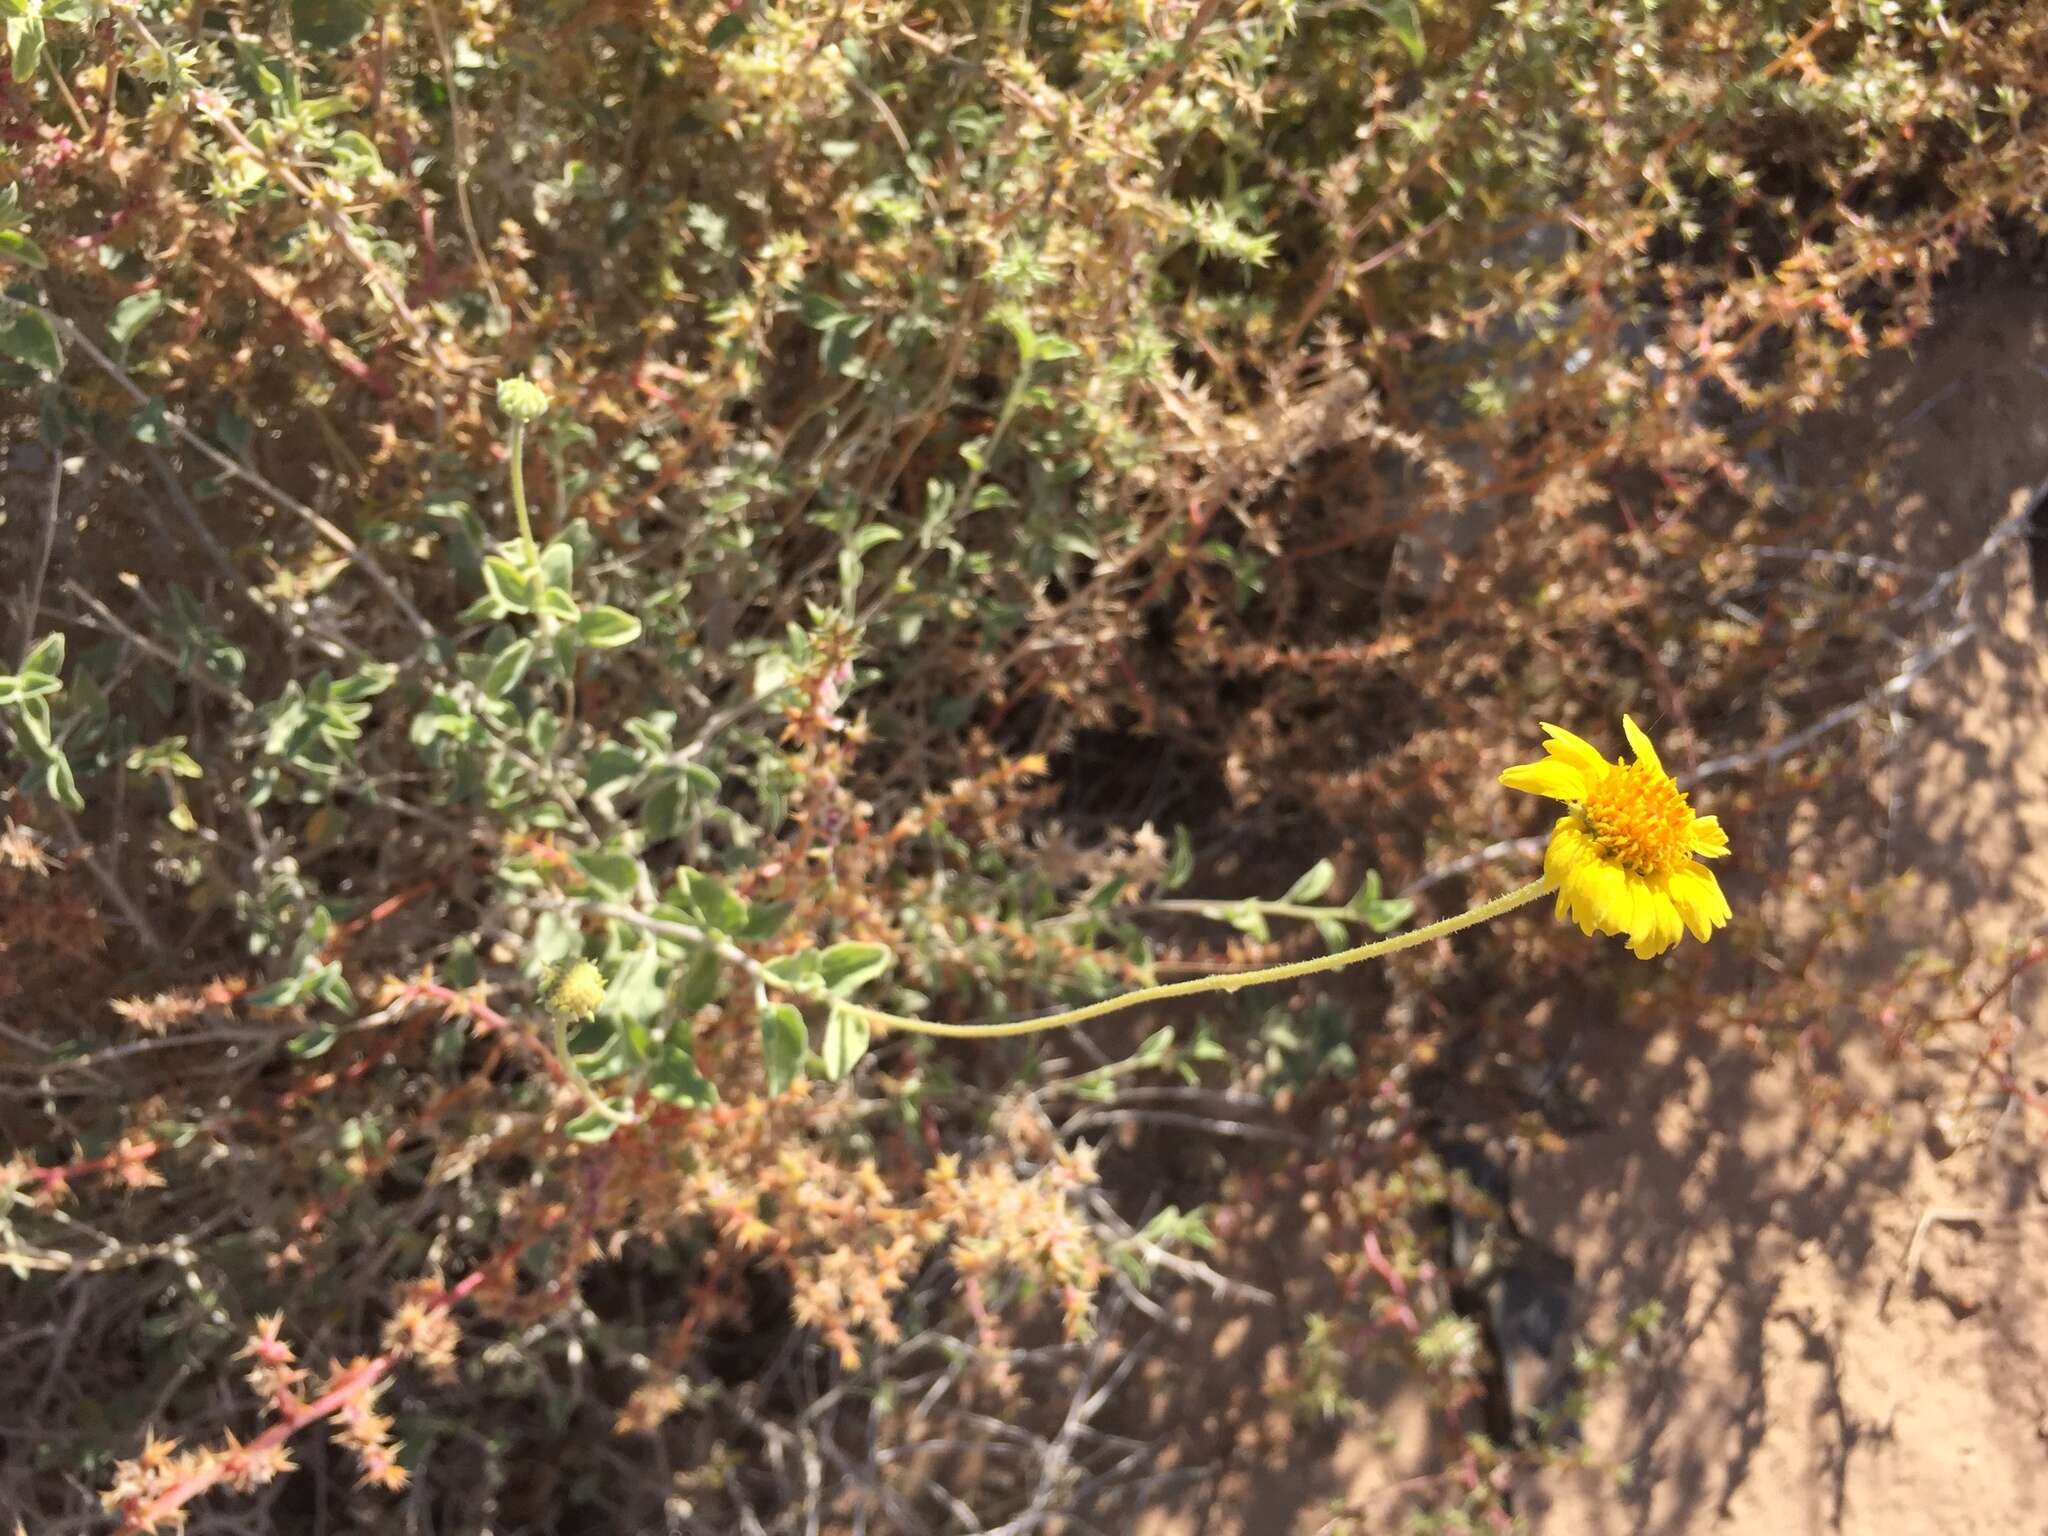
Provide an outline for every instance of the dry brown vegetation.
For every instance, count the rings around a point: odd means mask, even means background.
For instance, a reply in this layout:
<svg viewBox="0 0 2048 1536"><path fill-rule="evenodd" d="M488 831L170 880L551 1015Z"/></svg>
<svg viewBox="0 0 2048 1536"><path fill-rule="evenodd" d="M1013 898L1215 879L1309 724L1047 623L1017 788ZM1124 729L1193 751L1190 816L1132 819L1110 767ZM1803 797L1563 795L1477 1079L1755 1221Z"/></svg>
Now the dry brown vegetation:
<svg viewBox="0 0 2048 1536"><path fill-rule="evenodd" d="M1689 1313L1674 1284L1574 1306L1571 1219L1546 1232L1509 1183L1584 1141L1630 1042L1678 1022L1721 1081L1768 1073L1801 1124L1886 1145L1931 1094L1952 1147L2039 1116L2015 994L2041 956L2023 917L1913 931L1906 967L1843 964L1899 911L1897 847L1831 837L1869 783L1896 824L1899 721L1941 666L1983 647L2019 527L2002 472L1901 542L1919 401L1863 432L1899 355L1966 294L2037 271L2048 6L1411 0L1029 4L0 0L10 58L0 111L0 712L14 785L0 821L0 1354L0 1508L33 1531L1079 1531L1229 1512L1305 1530L1510 1529L1576 1488L1582 1529L1642 1529L1614 1466L1642 1450L1594 1432ZM1018 1012L1342 942L1494 893L1527 866L1535 827L1494 785L1547 717L1608 743L1628 708L1737 836L1732 933L1647 966L1530 913L1353 979L972 1048L870 1037L835 997L956 1020ZM1330 1478L1316 1447L1364 1433L1404 1448L1392 1489ZM564 1058L547 1005L578 958L607 983ZM1266 1355L1213 1393L1187 1364L1251 1327ZM499 405L503 380L535 380L548 409L519 430ZM1610 1030L1590 1081L1575 1020Z"/></svg>

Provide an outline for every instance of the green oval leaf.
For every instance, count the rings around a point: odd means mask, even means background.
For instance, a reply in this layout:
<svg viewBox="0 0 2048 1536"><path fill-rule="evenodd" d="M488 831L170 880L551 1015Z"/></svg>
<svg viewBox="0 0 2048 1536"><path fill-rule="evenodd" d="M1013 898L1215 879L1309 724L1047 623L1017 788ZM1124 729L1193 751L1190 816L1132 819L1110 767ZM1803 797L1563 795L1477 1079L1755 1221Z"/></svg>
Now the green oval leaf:
<svg viewBox="0 0 2048 1536"><path fill-rule="evenodd" d="M535 600L532 582L520 567L503 555L491 555L484 560L483 579L489 595L502 610L521 613L531 611Z"/></svg>
<svg viewBox="0 0 2048 1536"><path fill-rule="evenodd" d="M744 932L749 916L749 904L735 894L717 877L687 868L680 872L689 901L708 927L727 934L738 934Z"/></svg>
<svg viewBox="0 0 2048 1536"><path fill-rule="evenodd" d="M849 1073L867 1051L871 1032L869 1020L863 1013L851 1008L834 1006L828 1020L821 1054L825 1073L829 1081L839 1081Z"/></svg>
<svg viewBox="0 0 2048 1536"><path fill-rule="evenodd" d="M493 660L483 680L483 691L491 698L500 699L506 696L518 683L530 666L535 648L531 639L520 638L507 645Z"/></svg>
<svg viewBox="0 0 2048 1536"><path fill-rule="evenodd" d="M43 270L48 266L47 258L35 242L19 230L9 229L0 229L0 258L6 258L35 270Z"/></svg>
<svg viewBox="0 0 2048 1536"><path fill-rule="evenodd" d="M40 64L45 38L44 22L40 14L31 13L16 19L10 17L6 29L12 55L10 69L13 80L18 84L32 80Z"/></svg>
<svg viewBox="0 0 2048 1536"><path fill-rule="evenodd" d="M1420 65L1425 60L1426 48L1422 33L1422 17L1415 0L1368 0L1365 8L1380 18L1390 32L1407 52L1413 64Z"/></svg>
<svg viewBox="0 0 2048 1536"><path fill-rule="evenodd" d="M684 1029L670 1039L665 1053L648 1080L648 1093L662 1102L697 1107L707 1107L719 1101L716 1087L700 1073L695 1063L689 1031Z"/></svg>
<svg viewBox="0 0 2048 1536"><path fill-rule="evenodd" d="M571 856L575 867L603 894L615 900L630 897L636 889L640 865L632 855L618 850L581 851Z"/></svg>
<svg viewBox="0 0 2048 1536"><path fill-rule="evenodd" d="M828 990L836 995L847 995L881 974L891 964L892 956L888 947L876 943L846 942L830 946L820 957L820 973Z"/></svg>
<svg viewBox="0 0 2048 1536"><path fill-rule="evenodd" d="M803 1058L808 1045L808 1036L801 1014L795 1006L785 1003L772 1003L762 1010L760 1018L762 1045L768 1092L772 1096L781 1096L802 1074Z"/></svg>
<svg viewBox="0 0 2048 1536"><path fill-rule="evenodd" d="M294 0L290 8L293 34L305 46L319 50L340 49L355 41L368 27L374 16L374 8L369 0Z"/></svg>
<svg viewBox="0 0 2048 1536"><path fill-rule="evenodd" d="M57 679L60 675L65 656L65 638L62 633L53 633L35 644L22 664L22 674L36 674L49 679Z"/></svg>
<svg viewBox="0 0 2048 1536"><path fill-rule="evenodd" d="M631 643L642 634L642 626L637 618L615 607L600 605L584 612L575 620L577 636L584 645L601 649L617 648Z"/></svg>
<svg viewBox="0 0 2048 1536"><path fill-rule="evenodd" d="M61 751L52 749L48 751L36 774L31 774L24 782L24 787L34 790L39 787L48 797L67 810L76 813L84 811L84 802L77 788L72 768L66 755Z"/></svg>
<svg viewBox="0 0 2048 1536"><path fill-rule="evenodd" d="M588 1143L601 1143L608 1140L617 1129L618 1123L614 1118L592 1107L571 1121L564 1129L566 1135L576 1141Z"/></svg>
<svg viewBox="0 0 2048 1536"><path fill-rule="evenodd" d="M693 950L680 986L678 1005L685 1013L693 1013L715 1001L722 990L724 978L723 964L717 953L708 946Z"/></svg>
<svg viewBox="0 0 2048 1536"><path fill-rule="evenodd" d="M666 992L660 980L658 956L652 946L630 952L619 962L609 983L599 1017L632 1026L647 1026L661 1013Z"/></svg>
<svg viewBox="0 0 2048 1536"><path fill-rule="evenodd" d="M1330 890L1336 878L1336 870L1333 862L1326 858L1319 861L1295 881L1282 899L1290 903L1314 903Z"/></svg>
<svg viewBox="0 0 2048 1536"><path fill-rule="evenodd" d="M62 371L63 353L55 331L47 319L40 313L26 308L16 308L13 312L0 317L0 353L28 366L53 375Z"/></svg>
<svg viewBox="0 0 2048 1536"><path fill-rule="evenodd" d="M1377 933L1386 934L1406 924L1415 911L1415 902L1408 898L1392 898L1374 904L1365 914L1366 923Z"/></svg>
<svg viewBox="0 0 2048 1536"><path fill-rule="evenodd" d="M108 335L124 352L142 328L162 310L165 304L165 295L161 289L151 288L125 297L116 306L108 325Z"/></svg>

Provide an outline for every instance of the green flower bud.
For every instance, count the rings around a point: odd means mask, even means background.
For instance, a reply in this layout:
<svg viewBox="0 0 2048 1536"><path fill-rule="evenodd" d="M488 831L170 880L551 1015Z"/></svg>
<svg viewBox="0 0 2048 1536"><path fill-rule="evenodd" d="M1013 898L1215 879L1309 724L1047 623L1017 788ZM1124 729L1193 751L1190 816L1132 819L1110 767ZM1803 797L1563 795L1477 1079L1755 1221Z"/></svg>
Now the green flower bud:
<svg viewBox="0 0 2048 1536"><path fill-rule="evenodd" d="M500 410L519 423L530 423L545 414L550 404L547 393L541 386L528 378L516 377L501 380L497 387L497 400Z"/></svg>
<svg viewBox="0 0 2048 1536"><path fill-rule="evenodd" d="M540 999L543 1007L550 1017L559 1021L584 1021L594 1017L606 1000L607 986L601 971L590 961L581 959L550 968L542 980Z"/></svg>

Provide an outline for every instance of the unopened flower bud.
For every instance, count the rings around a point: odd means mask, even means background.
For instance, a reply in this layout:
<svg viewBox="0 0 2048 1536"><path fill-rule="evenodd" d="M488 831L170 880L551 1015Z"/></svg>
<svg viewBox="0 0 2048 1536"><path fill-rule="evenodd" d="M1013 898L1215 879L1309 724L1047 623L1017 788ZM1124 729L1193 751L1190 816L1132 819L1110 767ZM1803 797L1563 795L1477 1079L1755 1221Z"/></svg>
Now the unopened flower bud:
<svg viewBox="0 0 2048 1536"><path fill-rule="evenodd" d="M550 404L547 393L541 386L528 378L516 377L502 380L497 387L497 401L500 408L507 416L520 423L530 423L545 414Z"/></svg>
<svg viewBox="0 0 2048 1536"><path fill-rule="evenodd" d="M562 1021L584 1021L594 1017L606 1000L606 982L598 967L589 961L579 960L550 968L543 980L541 994L542 1006L551 1018Z"/></svg>

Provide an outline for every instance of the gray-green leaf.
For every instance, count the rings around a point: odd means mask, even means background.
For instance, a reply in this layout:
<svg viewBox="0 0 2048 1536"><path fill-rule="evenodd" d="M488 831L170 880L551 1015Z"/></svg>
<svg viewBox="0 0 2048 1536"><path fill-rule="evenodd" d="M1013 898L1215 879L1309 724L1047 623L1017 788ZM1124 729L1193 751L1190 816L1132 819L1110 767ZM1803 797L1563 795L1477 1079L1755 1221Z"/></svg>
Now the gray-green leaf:
<svg viewBox="0 0 2048 1536"><path fill-rule="evenodd" d="M1367 9L1379 17L1408 53L1412 63L1420 65L1425 57L1425 46L1421 29L1421 15L1415 0L1368 0Z"/></svg>
<svg viewBox="0 0 2048 1536"><path fill-rule="evenodd" d="M574 853L573 863L603 895L616 899L629 897L636 888L640 865L632 855L619 850L595 850Z"/></svg>
<svg viewBox="0 0 2048 1536"><path fill-rule="evenodd" d="M637 618L615 607L601 605L583 612L576 622L578 639L587 646L602 649L617 648L631 643L642 634L642 626Z"/></svg>
<svg viewBox="0 0 2048 1536"><path fill-rule="evenodd" d="M39 66L45 37L44 22L39 14L31 14L21 18L8 20L6 29L12 53L11 70L12 77L17 83L31 80Z"/></svg>
<svg viewBox="0 0 2048 1536"><path fill-rule="evenodd" d="M513 612L529 612L534 602L533 584L521 568L503 555L490 555L484 561L483 576L487 590L503 609Z"/></svg>
<svg viewBox="0 0 2048 1536"><path fill-rule="evenodd" d="M331 1022L323 1022L289 1041L287 1047L290 1054L301 1059L314 1059L326 1053L338 1040L339 1028Z"/></svg>
<svg viewBox="0 0 2048 1536"><path fill-rule="evenodd" d="M690 902L708 926L722 933L733 934L743 930L749 914L748 903L736 895L717 877L692 869L684 869L681 873Z"/></svg>
<svg viewBox="0 0 2048 1536"><path fill-rule="evenodd" d="M606 990L605 1001L599 1015L622 1023L645 1026L660 1014L664 1001L664 990L658 978L659 961L654 948L647 947L630 952L619 962Z"/></svg>
<svg viewBox="0 0 2048 1536"><path fill-rule="evenodd" d="M108 324L108 335L124 351L136 335L164 308L165 300L162 290L151 288L129 295L118 303Z"/></svg>
<svg viewBox="0 0 2048 1536"><path fill-rule="evenodd" d="M617 1128L617 1121L610 1116L592 1107L571 1121L564 1129L566 1134L573 1140L588 1143L601 1143L608 1140Z"/></svg>
<svg viewBox="0 0 2048 1536"><path fill-rule="evenodd" d="M1319 861L1295 881L1282 899L1289 903L1313 903L1326 894L1334 883L1336 876L1335 866L1328 858Z"/></svg>
<svg viewBox="0 0 2048 1536"><path fill-rule="evenodd" d="M63 353L54 329L43 315L31 309L18 308L0 319L0 352L26 365L54 375L63 368Z"/></svg>
<svg viewBox="0 0 2048 1536"><path fill-rule="evenodd" d="M21 665L23 674L38 674L45 678L54 679L60 677L65 655L65 638L61 632L50 634L34 645Z"/></svg>
<svg viewBox="0 0 2048 1536"><path fill-rule="evenodd" d="M1270 941L1270 930L1264 912L1249 903L1240 903L1223 910L1221 915L1229 925L1261 943Z"/></svg>
<svg viewBox="0 0 2048 1536"><path fill-rule="evenodd" d="M78 790L69 760L62 751L53 748L47 750L40 765L39 774L30 776L31 787L35 778L40 777L42 792L67 810L76 813L84 810L84 803Z"/></svg>
<svg viewBox="0 0 2048 1536"><path fill-rule="evenodd" d="M881 944L858 942L832 944L820 957L820 971L826 986L833 994L843 996L851 993L886 970L892 959L890 950Z"/></svg>
<svg viewBox="0 0 2048 1536"><path fill-rule="evenodd" d="M503 698L516 686L531 664L535 648L531 640L523 637L512 642L497 654L483 679L483 691L494 699Z"/></svg>
<svg viewBox="0 0 2048 1536"><path fill-rule="evenodd" d="M696 1066L688 1030L683 1030L670 1040L662 1059L649 1078L648 1092L662 1102L705 1108L719 1101L716 1086L703 1076Z"/></svg>
<svg viewBox="0 0 2048 1536"><path fill-rule="evenodd" d="M844 1078L867 1052L871 1029L867 1016L855 1009L836 1005L832 1008L827 1025L821 1054L827 1079L835 1082Z"/></svg>
<svg viewBox="0 0 2048 1536"><path fill-rule="evenodd" d="M772 1003L761 1011L760 1025L768 1091L771 1096L780 1096L800 1077L808 1039L802 1016L796 1007L786 1003Z"/></svg>
<svg viewBox="0 0 2048 1536"><path fill-rule="evenodd" d="M680 1008L687 1013L693 1013L716 1000L723 985L723 965L716 951L707 946L696 949L691 956L682 979L678 1001Z"/></svg>
<svg viewBox="0 0 2048 1536"><path fill-rule="evenodd" d="M47 258L35 242L19 230L0 229L0 258L5 258L32 269L41 270L47 267Z"/></svg>
<svg viewBox="0 0 2048 1536"><path fill-rule="evenodd" d="M374 16L374 8L369 0L293 0L291 11L293 33L301 43L313 49L326 50L340 49L355 41L368 27Z"/></svg>
<svg viewBox="0 0 2048 1536"><path fill-rule="evenodd" d="M1385 934L1405 925L1414 913L1415 903L1410 898L1398 897L1375 903L1364 915L1368 925L1377 933Z"/></svg>

